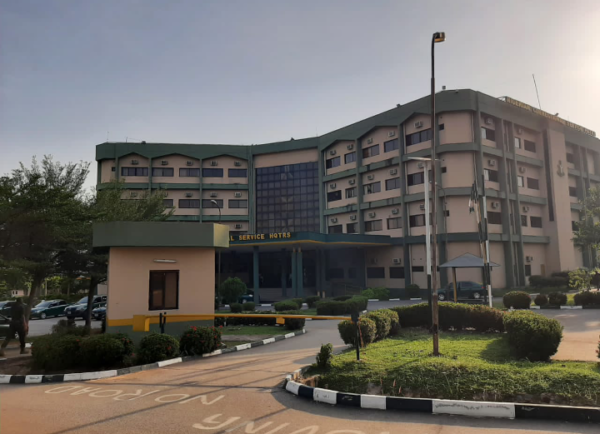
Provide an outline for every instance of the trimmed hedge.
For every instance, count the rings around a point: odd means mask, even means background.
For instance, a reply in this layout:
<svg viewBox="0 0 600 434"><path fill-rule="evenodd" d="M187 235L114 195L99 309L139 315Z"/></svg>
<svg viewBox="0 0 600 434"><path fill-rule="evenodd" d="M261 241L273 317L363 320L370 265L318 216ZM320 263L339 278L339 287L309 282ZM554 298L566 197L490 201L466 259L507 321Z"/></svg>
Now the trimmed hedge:
<svg viewBox="0 0 600 434"><path fill-rule="evenodd" d="M300 307L296 302L291 300L286 300L288 301L283 301L275 303L274 306L276 312L287 311L296 310L300 309Z"/></svg>
<svg viewBox="0 0 600 434"><path fill-rule="evenodd" d="M361 296L365 297L368 299L370 299L389 300L390 296L389 290L387 288L381 287L378 287L374 288L370 288L366 290L362 291Z"/></svg>
<svg viewBox="0 0 600 434"><path fill-rule="evenodd" d="M567 295L563 293L559 292L553 292L548 295L549 304L553 306L559 306L566 305L567 303Z"/></svg>
<svg viewBox="0 0 600 434"><path fill-rule="evenodd" d="M241 313L243 308L241 303L231 303L230 306L231 313Z"/></svg>
<svg viewBox="0 0 600 434"><path fill-rule="evenodd" d="M200 355L213 352L221 347L221 330L214 327L200 327L192 326L183 333L180 339L180 350L183 355Z"/></svg>
<svg viewBox="0 0 600 434"><path fill-rule="evenodd" d="M316 308L316 306L317 302L321 301L321 297L317 296L306 297L305 301L307 304L309 309L310 308Z"/></svg>
<svg viewBox="0 0 600 434"><path fill-rule="evenodd" d="M537 288L548 287L565 287L569 285L569 279L567 274L567 277L558 276L546 277L538 275L533 275L529 277L529 285Z"/></svg>
<svg viewBox="0 0 600 434"><path fill-rule="evenodd" d="M162 334L152 333L141 339L138 352L138 362L144 364L152 363L173 358L179 356L179 341L175 338L166 334Z"/></svg>
<svg viewBox="0 0 600 434"><path fill-rule="evenodd" d="M376 326L376 340L381 340L387 338L390 332L391 328L391 320L390 316L383 312L378 310L367 313L365 317L370 319L374 321Z"/></svg>
<svg viewBox="0 0 600 434"><path fill-rule="evenodd" d="M247 312L252 312L255 310L256 304L253 302L247 302L243 304L242 305L242 311Z"/></svg>
<svg viewBox="0 0 600 434"><path fill-rule="evenodd" d="M375 322L369 318L361 317L358 322L360 331L360 343L364 348L375 340L377 329ZM357 339L356 326L353 322L345 320L338 324L338 330L343 341L348 345L357 346Z"/></svg>
<svg viewBox="0 0 600 434"><path fill-rule="evenodd" d="M366 310L368 303L368 299L361 296L355 296L345 301L330 301L326 300L317 303L317 315L342 315L356 313Z"/></svg>
<svg viewBox="0 0 600 434"><path fill-rule="evenodd" d="M575 305L581 306L596 305L600 305L600 292L583 291L575 294L574 299Z"/></svg>
<svg viewBox="0 0 600 434"><path fill-rule="evenodd" d="M504 324L508 335L509 343L515 350L517 357L526 358L530 361L547 361L550 357L556 353L562 338L563 327L558 321L530 311L510 312L504 316Z"/></svg>
<svg viewBox="0 0 600 434"><path fill-rule="evenodd" d="M304 302L304 299L302 298L295 298L291 299L291 301L297 304L298 308L296 309L301 309Z"/></svg>
<svg viewBox="0 0 600 434"><path fill-rule="evenodd" d="M214 322L215 327L223 326L226 324L229 326L237 326L258 325L271 326L276 324L276 318L267 318L255 317L255 315L260 314L276 314L272 311L264 311L258 312L245 312L249 317L215 317Z"/></svg>
<svg viewBox="0 0 600 434"><path fill-rule="evenodd" d="M543 306L547 304L548 304L548 297L544 294L538 294L535 299L534 301L537 306Z"/></svg>
<svg viewBox="0 0 600 434"><path fill-rule="evenodd" d="M343 296L339 296L333 297L334 302L335 301L346 301L352 298L354 296L350 295L341 295Z"/></svg>
<svg viewBox="0 0 600 434"><path fill-rule="evenodd" d="M133 354L133 350L125 347L127 343L130 348L134 345L128 338L116 339L112 336L108 334L98 334L90 337L81 341L80 350L80 365L93 368L111 367L123 362L124 358Z"/></svg>
<svg viewBox="0 0 600 434"><path fill-rule="evenodd" d="M503 303L506 308L523 309L529 309L531 304L531 299L528 293L521 291L511 291L504 295L503 299Z"/></svg>
<svg viewBox="0 0 600 434"><path fill-rule="evenodd" d="M288 330L297 330L302 329L305 325L305 319L303 318L285 318L285 328ZM288 311L290 312L285 312L286 314L295 315L300 315L304 314L300 311Z"/></svg>
<svg viewBox="0 0 600 434"><path fill-rule="evenodd" d="M77 366L81 362L80 351L81 343L84 338L78 336L67 334L51 334L37 338L32 347L32 355L33 363L35 367L47 370L58 370L69 369Z"/></svg>

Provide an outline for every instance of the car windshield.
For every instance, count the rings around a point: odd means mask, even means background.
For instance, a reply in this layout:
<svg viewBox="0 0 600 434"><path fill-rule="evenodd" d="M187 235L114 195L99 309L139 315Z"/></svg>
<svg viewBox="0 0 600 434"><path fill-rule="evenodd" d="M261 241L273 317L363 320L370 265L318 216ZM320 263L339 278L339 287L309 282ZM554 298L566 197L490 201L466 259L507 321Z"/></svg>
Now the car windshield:
<svg viewBox="0 0 600 434"><path fill-rule="evenodd" d="M0 308L4 307L7 303L8 302L0 302Z"/></svg>
<svg viewBox="0 0 600 434"><path fill-rule="evenodd" d="M38 308L49 307L52 303L51 301L43 301L41 302L34 307Z"/></svg>
<svg viewBox="0 0 600 434"><path fill-rule="evenodd" d="M75 304L87 304L88 300L88 297L85 297L81 299Z"/></svg>

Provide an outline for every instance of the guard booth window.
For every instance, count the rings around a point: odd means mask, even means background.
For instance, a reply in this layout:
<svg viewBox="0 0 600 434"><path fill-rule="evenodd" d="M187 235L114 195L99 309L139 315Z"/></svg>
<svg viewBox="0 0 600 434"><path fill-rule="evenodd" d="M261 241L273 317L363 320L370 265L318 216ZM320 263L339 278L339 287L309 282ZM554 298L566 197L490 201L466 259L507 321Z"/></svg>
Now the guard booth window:
<svg viewBox="0 0 600 434"><path fill-rule="evenodd" d="M179 290L178 286L179 282L179 271L150 271L149 294L149 310L155 310L178 309L178 294Z"/></svg>

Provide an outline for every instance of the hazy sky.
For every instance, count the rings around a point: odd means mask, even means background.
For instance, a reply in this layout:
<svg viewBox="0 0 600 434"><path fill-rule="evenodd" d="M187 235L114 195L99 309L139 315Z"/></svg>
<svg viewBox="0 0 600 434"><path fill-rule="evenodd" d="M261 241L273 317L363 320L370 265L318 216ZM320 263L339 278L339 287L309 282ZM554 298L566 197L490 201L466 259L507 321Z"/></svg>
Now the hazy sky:
<svg viewBox="0 0 600 434"><path fill-rule="evenodd" d="M537 106L531 74L536 73L542 108L600 133L600 39L597 28L600 21L599 0L408 1L362 0L235 1L167 0L0 0L0 175L36 155L53 154L58 161L94 161L95 145L105 141L143 140L157 142L252 144L320 135L429 93L429 43L433 31L446 31L447 41L436 46L437 88L472 88L497 97L507 95ZM95 163L88 184L95 184Z"/></svg>

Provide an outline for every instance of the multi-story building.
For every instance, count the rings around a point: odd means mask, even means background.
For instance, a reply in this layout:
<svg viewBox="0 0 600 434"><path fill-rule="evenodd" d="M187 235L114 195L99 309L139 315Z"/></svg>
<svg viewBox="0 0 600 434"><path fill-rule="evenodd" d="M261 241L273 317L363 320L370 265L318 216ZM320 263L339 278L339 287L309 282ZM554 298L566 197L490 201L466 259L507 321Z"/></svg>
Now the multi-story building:
<svg viewBox="0 0 600 434"><path fill-rule="evenodd" d="M484 175L488 214L491 260L501 265L492 272L492 286L499 288L526 285L529 276L594 265L597 258L573 245L571 232L579 220L580 202L588 190L600 184L600 143L594 132L508 98L498 99L469 89L438 92L436 129L431 127L428 96L318 137L249 146L151 143L104 143L97 146L98 190L114 179L124 180L129 199L158 188L166 191L166 205L174 208L174 219L192 222L222 222L230 227L230 250L223 252L222 277L239 276L265 301L325 291L331 294L338 286L387 287L397 293L411 283L426 286L424 191L424 163L410 158L430 156L431 136L436 134L438 164L437 181L439 203L437 216L440 264L467 252L480 255L476 216L469 213L468 202L472 183ZM460 270L458 280L481 280L481 270ZM440 276L442 285L450 278L444 271Z"/></svg>

